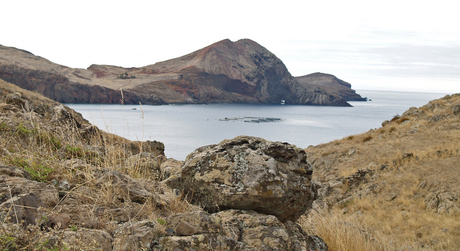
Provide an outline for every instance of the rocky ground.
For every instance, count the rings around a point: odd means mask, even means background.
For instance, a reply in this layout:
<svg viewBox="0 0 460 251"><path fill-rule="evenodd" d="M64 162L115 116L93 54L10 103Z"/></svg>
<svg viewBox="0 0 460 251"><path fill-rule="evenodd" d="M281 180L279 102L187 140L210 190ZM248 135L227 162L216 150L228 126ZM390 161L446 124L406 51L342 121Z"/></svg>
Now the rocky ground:
<svg viewBox="0 0 460 251"><path fill-rule="evenodd" d="M367 234L390 237L392 242L396 242L401 246L408 245L414 248L441 250L458 250L460 246L459 202L460 182L459 172L460 166L460 94L455 94L438 100L434 100L419 108L413 107L402 114L383 122L381 127L359 135L352 135L343 139L305 149L314 170L313 181L318 187L318 198L312 206L316 209L323 209L335 213L324 214L328 217L346 216L358 220L360 225L366 226ZM325 238L329 245L331 241Z"/></svg>
<svg viewBox="0 0 460 251"><path fill-rule="evenodd" d="M381 128L325 144L302 149L288 143L270 142L260 138L242 136L199 148L190 154L184 162L165 158L163 144L159 142L134 142L99 130L71 109L37 94L0 80L0 245L3 250L441 250L457 250L460 245L459 204L458 200L460 156L460 95L454 95L433 101L420 108L411 108L402 115L383 122Z"/></svg>
<svg viewBox="0 0 460 251"><path fill-rule="evenodd" d="M0 190L0 246L5 250L329 250L320 237L308 233L296 222L311 205L315 197L315 190L311 183L312 168L306 161L305 151L287 143L269 142L259 138L242 136L213 146L202 147L189 155L185 162L165 158L162 144L158 142L133 142L101 131L89 124L77 113L56 102L2 81L0 91L0 131L1 135Z"/></svg>

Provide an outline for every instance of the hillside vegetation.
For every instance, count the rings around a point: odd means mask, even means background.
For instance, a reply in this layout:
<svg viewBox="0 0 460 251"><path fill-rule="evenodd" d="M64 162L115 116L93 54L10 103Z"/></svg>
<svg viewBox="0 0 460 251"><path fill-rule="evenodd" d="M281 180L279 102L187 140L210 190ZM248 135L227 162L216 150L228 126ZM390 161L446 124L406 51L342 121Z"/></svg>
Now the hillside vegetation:
<svg viewBox="0 0 460 251"><path fill-rule="evenodd" d="M183 162L165 158L161 142L134 142L102 131L91 125L76 112L50 99L0 80L0 202L2 206L0 216L0 246L2 250L135 250L154 246L159 250L167 250L168 240L189 240L190 245L205 243L211 235L196 234L185 236L170 231L170 226L181 217L193 215L209 221L216 218L229 220L219 234L238 237L236 230L254 235L250 241L255 245L259 228L273 229L275 222L277 229L288 229L289 224L276 223L276 217L264 215L251 222L253 228L238 230L232 223L250 214L242 211L229 210L206 216L199 206L190 204L186 196L168 186L167 178L179 173ZM460 95L456 94L432 101L420 108L411 108L403 114L382 123L383 127L364 133L305 149L307 160L313 168L313 182L317 195L311 209L296 221L307 234L320 236L331 250L458 250L460 246L460 207L458 199L460 187ZM34 200L43 202L38 211L26 211ZM207 223L198 230L206 233L218 227ZM255 249L228 248L226 250L259 250Z"/></svg>
<svg viewBox="0 0 460 251"><path fill-rule="evenodd" d="M459 213L460 171L460 94L455 94L431 102L420 108L413 107L402 114L382 123L382 127L362 134L351 136L325 144L310 147L306 149L309 161L314 167L314 179L319 186L318 199L315 204L316 208L324 208L319 215L313 214L314 221L319 224L315 230L329 244L340 241L335 232L331 232L331 228L348 230L349 238L356 239L356 231L350 231L357 228L365 240L381 239L381 243L391 244L395 247L402 247L406 245L417 248L440 250L458 250L460 246L460 217ZM334 250L368 250L370 249L338 248Z"/></svg>
<svg viewBox="0 0 460 251"><path fill-rule="evenodd" d="M126 222L149 219L156 222L173 213L184 212L193 207L176 195L166 186L158 183L161 174L159 170L150 167L157 167L165 161L163 144L155 141L135 142L101 131L96 127L91 125L76 112L39 94L22 89L12 84L0 80L0 204L0 246L1 250L93 250L102 249L109 233L113 233L119 222ZM31 191L44 203L33 204L38 200L29 197ZM155 234L161 234L164 228L158 223ZM40 206L38 212L23 210Z"/></svg>

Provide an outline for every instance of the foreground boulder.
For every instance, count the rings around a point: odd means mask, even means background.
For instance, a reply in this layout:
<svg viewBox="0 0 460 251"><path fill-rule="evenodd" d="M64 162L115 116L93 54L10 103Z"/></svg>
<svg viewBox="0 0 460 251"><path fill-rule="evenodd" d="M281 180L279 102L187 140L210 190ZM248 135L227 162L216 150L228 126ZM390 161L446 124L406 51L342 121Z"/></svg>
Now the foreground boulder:
<svg viewBox="0 0 460 251"><path fill-rule="evenodd" d="M245 136L240 136L230 140L226 140L216 145L205 146L197 149L187 157L181 172L181 188L187 192L193 203L203 206L206 211L213 213L221 210L232 209L253 210L257 212L276 216L281 222L294 221L304 213L310 207L314 197L311 182L312 168L306 161L306 155L305 151L287 143L271 142L260 138Z"/></svg>

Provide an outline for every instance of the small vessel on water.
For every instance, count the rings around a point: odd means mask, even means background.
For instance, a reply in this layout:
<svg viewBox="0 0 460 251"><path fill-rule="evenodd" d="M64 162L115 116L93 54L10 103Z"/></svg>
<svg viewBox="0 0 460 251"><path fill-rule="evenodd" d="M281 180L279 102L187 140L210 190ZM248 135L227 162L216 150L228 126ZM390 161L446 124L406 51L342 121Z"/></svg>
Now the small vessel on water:
<svg viewBox="0 0 460 251"><path fill-rule="evenodd" d="M285 100L281 100L280 104L283 105L285 104Z"/></svg>

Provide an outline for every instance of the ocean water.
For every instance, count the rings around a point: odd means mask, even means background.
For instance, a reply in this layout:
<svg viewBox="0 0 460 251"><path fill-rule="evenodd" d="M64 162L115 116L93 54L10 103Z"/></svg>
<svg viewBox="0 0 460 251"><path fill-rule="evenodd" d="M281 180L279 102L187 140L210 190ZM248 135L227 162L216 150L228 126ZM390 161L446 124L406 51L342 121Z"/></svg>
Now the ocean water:
<svg viewBox="0 0 460 251"><path fill-rule="evenodd" d="M431 100L443 97L445 94L431 93L373 91L359 90L359 94L372 100L367 102L348 102L354 107L336 107L292 105L230 104L188 105L174 105L158 106L134 105L69 104L66 105L81 113L86 119L101 129L132 140L156 140L165 143L165 153L167 157L185 161L186 156L197 148L205 145L216 144L225 139L230 139L240 135L256 136L272 141L278 141L287 142L304 148L361 133L380 127L382 122L401 114L412 106L419 107L424 105Z"/></svg>

